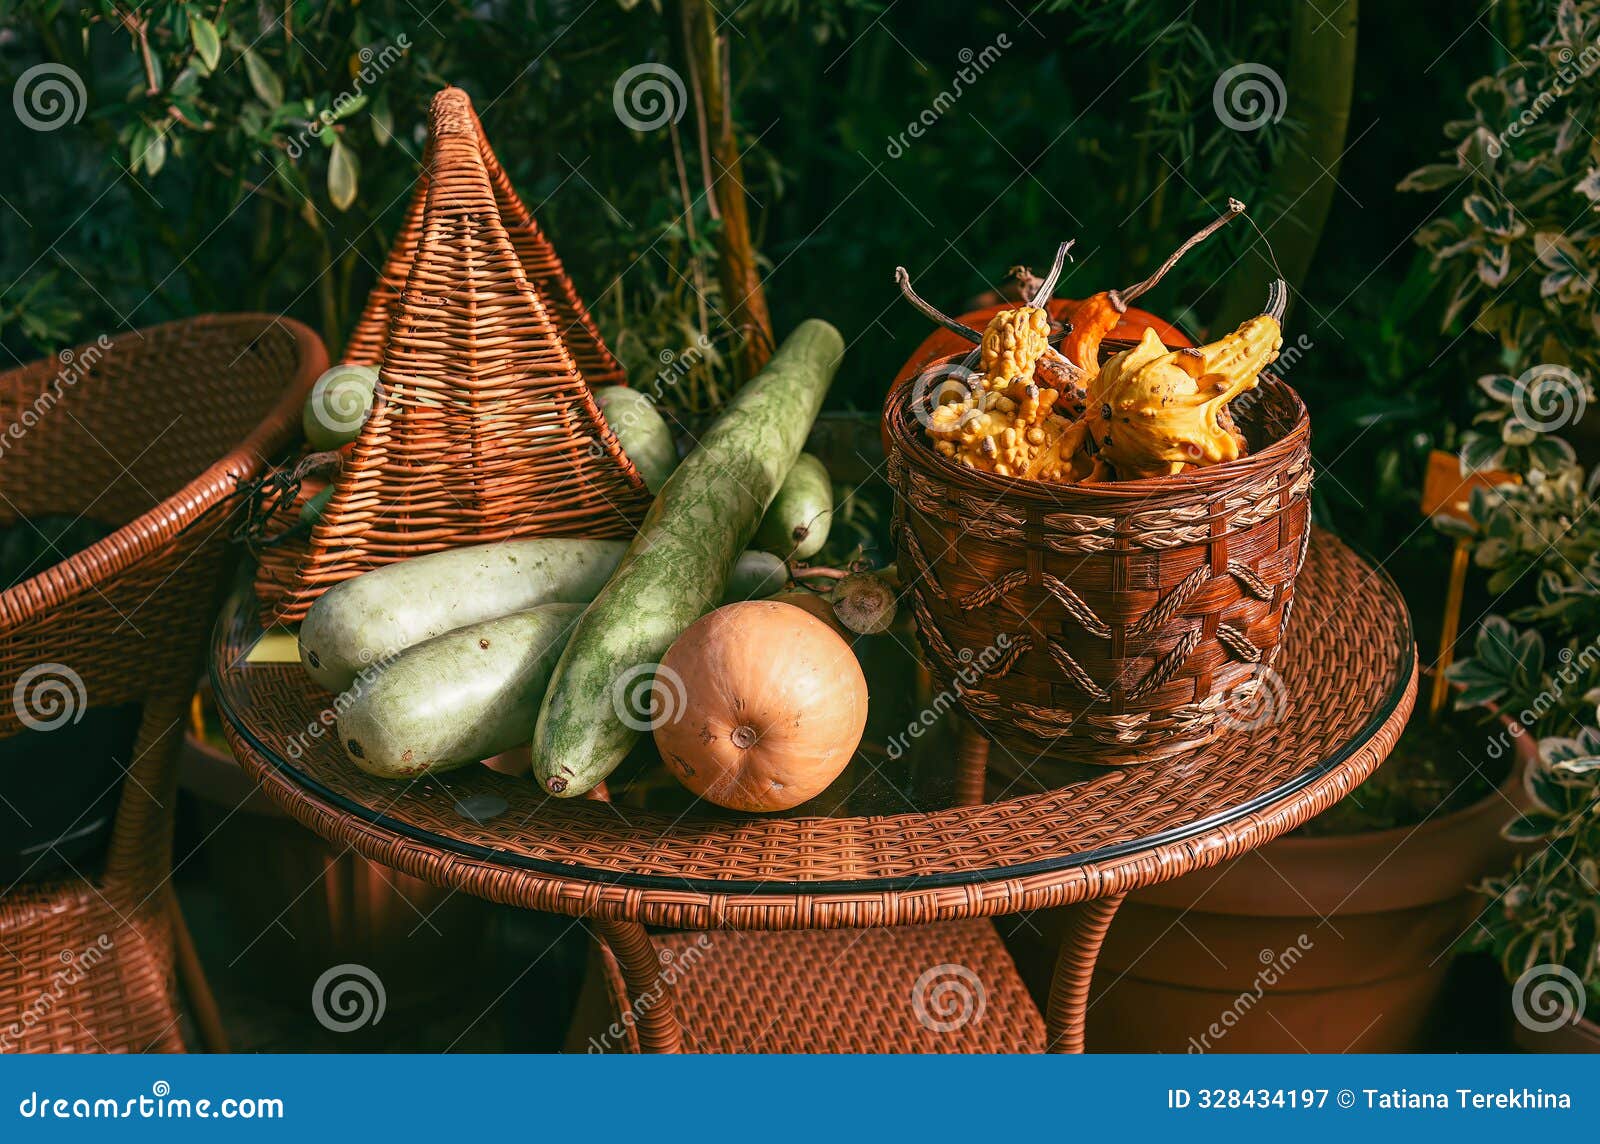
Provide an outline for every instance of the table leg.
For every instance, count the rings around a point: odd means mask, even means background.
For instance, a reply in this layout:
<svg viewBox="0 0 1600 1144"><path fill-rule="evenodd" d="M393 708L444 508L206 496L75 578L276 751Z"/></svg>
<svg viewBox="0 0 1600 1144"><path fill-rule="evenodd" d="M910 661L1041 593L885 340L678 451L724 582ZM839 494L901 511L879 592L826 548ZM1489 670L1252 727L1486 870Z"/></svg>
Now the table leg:
<svg viewBox="0 0 1600 1144"><path fill-rule="evenodd" d="M989 747L988 741L971 723L963 721L961 725L956 774L955 801L957 805L981 805L985 800L985 784Z"/></svg>
<svg viewBox="0 0 1600 1144"><path fill-rule="evenodd" d="M653 942L644 926L636 922L597 921L594 927L613 955L621 971L627 991L622 1003L633 1010L633 1023L637 1033L641 1053L678 1053L682 1051L682 1036L671 991L663 978Z"/></svg>
<svg viewBox="0 0 1600 1144"><path fill-rule="evenodd" d="M1047 1051L1053 1053L1082 1053L1090 984L1102 943L1112 920L1125 895L1117 895L1086 901L1067 908L1068 921L1057 959L1046 1013Z"/></svg>
<svg viewBox="0 0 1600 1144"><path fill-rule="evenodd" d="M632 1010L641 1053L678 1053L682 1051L682 1037L672 996L661 971L662 966L648 932L642 924L629 921L606 921L596 919L593 925L600 938L607 945L621 972L626 992L620 1003ZM584 797L594 801L610 802L609 792L603 780Z"/></svg>
<svg viewBox="0 0 1600 1144"><path fill-rule="evenodd" d="M208 1053L229 1053L229 1043L221 1015L184 918L176 892L168 890L168 906L174 933L174 961L177 976L200 1037L201 1045Z"/></svg>

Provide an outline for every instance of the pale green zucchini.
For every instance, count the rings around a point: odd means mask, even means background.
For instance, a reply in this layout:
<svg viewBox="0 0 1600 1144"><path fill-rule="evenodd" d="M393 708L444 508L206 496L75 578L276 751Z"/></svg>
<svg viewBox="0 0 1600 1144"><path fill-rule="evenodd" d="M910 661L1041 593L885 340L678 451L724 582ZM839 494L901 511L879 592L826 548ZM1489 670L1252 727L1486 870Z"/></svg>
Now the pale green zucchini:
<svg viewBox="0 0 1600 1144"><path fill-rule="evenodd" d="M772 554L758 549L751 549L741 554L730 572L721 603L728 603L765 598L782 590L789 578L788 564Z"/></svg>
<svg viewBox="0 0 1600 1144"><path fill-rule="evenodd" d="M593 394L624 452L633 463L652 495L658 493L679 461L671 429L650 398L638 390L623 386L606 386L594 389Z"/></svg>
<svg viewBox="0 0 1600 1144"><path fill-rule="evenodd" d="M309 445L316 451L335 450L356 439L370 412L379 378L377 367L345 364L332 367L319 377L307 398L302 411L302 427Z"/></svg>
<svg viewBox="0 0 1600 1144"><path fill-rule="evenodd" d="M831 479L822 462L812 454L801 453L765 514L753 540L753 547L770 552L785 560L804 560L818 552L826 542L833 516L833 493Z"/></svg>
<svg viewBox="0 0 1600 1144"><path fill-rule="evenodd" d="M387 565L332 587L313 604L299 631L300 659L313 680L332 691L343 692L360 671L422 641L463 626L547 603L586 603L594 597L623 556L626 541L538 538L447 550Z"/></svg>
<svg viewBox="0 0 1600 1144"><path fill-rule="evenodd" d="M549 676L583 607L579 604L548 604L449 631L409 648L392 661L359 678L339 701L338 733L348 757L363 770L378 777L403 778L453 769L486 759L528 741Z"/></svg>

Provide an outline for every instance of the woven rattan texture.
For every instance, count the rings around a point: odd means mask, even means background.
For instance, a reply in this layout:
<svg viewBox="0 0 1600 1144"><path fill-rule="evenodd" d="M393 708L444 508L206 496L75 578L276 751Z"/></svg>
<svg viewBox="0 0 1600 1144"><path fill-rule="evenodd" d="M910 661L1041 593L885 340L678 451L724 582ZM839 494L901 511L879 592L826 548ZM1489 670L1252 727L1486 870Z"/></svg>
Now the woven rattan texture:
<svg viewBox="0 0 1600 1144"><path fill-rule="evenodd" d="M36 681L62 683L54 698L76 707L143 703L142 712L103 875L91 881L9 887L0 901L0 1046L35 1051L136 1051L181 1048L171 994L170 851L182 717L203 659L240 482L254 477L292 441L301 403L327 359L319 339L297 323L262 315L227 315L174 323L79 347L0 375L0 424L26 426L0 458L3 519L47 513L81 513L117 527L109 537L0 595L0 683L11 698L23 672L40 667ZM41 700L0 704L0 736L20 732L24 709L35 718L60 714Z"/></svg>
<svg viewBox="0 0 1600 1144"><path fill-rule="evenodd" d="M713 1053L1041 1053L1045 1040L1044 1022L990 920L978 919L926 926L770 933L674 932L655 934L653 940L662 967L673 966L672 997L681 1027L682 1051ZM615 961L605 955L606 982L616 1025L631 1029L621 1018L628 991ZM626 1046L639 1052L636 1040Z"/></svg>
<svg viewBox="0 0 1600 1144"><path fill-rule="evenodd" d="M885 411L890 484L896 489L894 531L920 639L935 677L994 738L1018 751L1110 765L1148 761L1195 749L1224 731L1231 709L1256 703L1262 666L1273 664L1308 537L1311 472L1306 411L1292 389L1270 377L1235 407L1255 450L1243 460L1174 477L1104 485L1053 486L1004 478L957 466L931 449L914 409L917 386L894 389Z"/></svg>
<svg viewBox="0 0 1600 1144"><path fill-rule="evenodd" d="M241 661L259 633L249 609L238 609L219 626L213 678L235 753L274 799L316 831L415 875L501 901L564 912L640 918L689 929L737 923L752 928L858 926L1000 912L1097 896L1214 863L1298 825L1362 781L1386 754L1410 709L1415 661L1407 614L1391 582L1330 535L1318 534L1301 579L1301 601L1278 665L1286 682L1281 718L1256 729L1227 735L1199 757L1116 770L1075 786L980 806L930 807L923 813L863 818L748 819L674 818L593 802L545 798L531 783L477 767L409 785L381 782L351 767L319 718L333 698L313 688L297 665L247 665ZM505 798L508 810L479 825L455 811L456 801L476 794ZM1126 852L1066 868L1011 871L1015 867L1066 861L1112 847ZM1150 836L1180 829L1196 833L1158 846ZM883 889L873 879L924 880L920 885ZM1207 820L1236 811L1234 822L1208 830ZM716 882L760 883L717 893ZM667 885L629 883L653 875Z"/></svg>
<svg viewBox="0 0 1600 1144"><path fill-rule="evenodd" d="M473 113L481 152L501 219L536 294L555 321L560 337L586 381L593 386L626 383L625 371L606 345L548 237L513 188ZM345 350L345 361L361 364L379 364L391 320L397 308L422 237L429 186L429 163L425 161L399 232Z"/></svg>
<svg viewBox="0 0 1600 1144"><path fill-rule="evenodd" d="M268 621L297 622L325 588L382 564L455 546L540 535L630 537L649 503L648 493L592 397L589 385L622 380L620 367L603 342L552 246L510 186L465 93L451 87L435 97L419 189L349 348L348 360L380 364L379 396L358 440L347 450L331 500L307 540L275 544L262 550L257 586ZM294 513L285 510L269 532L274 537L292 525Z"/></svg>

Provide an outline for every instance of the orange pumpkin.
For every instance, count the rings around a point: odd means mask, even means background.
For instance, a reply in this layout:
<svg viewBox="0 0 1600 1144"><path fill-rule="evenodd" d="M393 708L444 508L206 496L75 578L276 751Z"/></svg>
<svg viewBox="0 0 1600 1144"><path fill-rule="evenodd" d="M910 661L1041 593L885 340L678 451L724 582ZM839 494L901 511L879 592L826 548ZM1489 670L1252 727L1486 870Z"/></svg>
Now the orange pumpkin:
<svg viewBox="0 0 1600 1144"><path fill-rule="evenodd" d="M739 602L719 608L688 627L664 656L661 670L682 687L683 703L653 734L665 765L686 788L711 802L733 810L762 812L788 809L821 793L840 773L852 757L864 731L868 702L866 681L848 644L820 619L792 605L768 600Z"/></svg>
<svg viewBox="0 0 1600 1144"><path fill-rule="evenodd" d="M815 616L848 643L856 636L839 620L828 593L820 593L805 589L795 589L767 597L769 601L789 604Z"/></svg>

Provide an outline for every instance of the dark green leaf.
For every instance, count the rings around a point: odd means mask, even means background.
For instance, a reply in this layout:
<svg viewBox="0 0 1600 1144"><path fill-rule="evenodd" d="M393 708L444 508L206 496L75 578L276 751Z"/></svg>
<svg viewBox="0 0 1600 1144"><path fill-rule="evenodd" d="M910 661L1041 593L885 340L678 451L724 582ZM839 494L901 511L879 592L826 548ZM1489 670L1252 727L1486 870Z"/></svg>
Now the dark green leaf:
<svg viewBox="0 0 1600 1144"><path fill-rule="evenodd" d="M1399 182L1396 189L1403 192L1424 192L1440 190L1453 185L1461 180L1467 172L1459 166L1451 164L1430 164L1413 171Z"/></svg>

